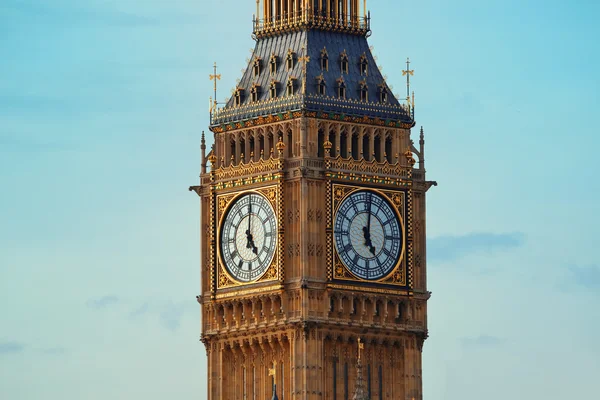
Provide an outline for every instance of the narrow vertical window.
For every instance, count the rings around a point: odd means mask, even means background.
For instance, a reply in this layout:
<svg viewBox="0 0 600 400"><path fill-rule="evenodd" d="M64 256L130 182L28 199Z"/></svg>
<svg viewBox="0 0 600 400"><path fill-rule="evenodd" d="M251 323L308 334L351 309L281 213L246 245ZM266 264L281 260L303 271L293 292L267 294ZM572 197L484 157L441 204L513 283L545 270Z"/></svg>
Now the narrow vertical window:
<svg viewBox="0 0 600 400"><path fill-rule="evenodd" d="M237 89L235 94L235 98L234 103L235 101L235 106L239 106L243 103L244 99L244 89L238 88L240 89Z"/></svg>
<svg viewBox="0 0 600 400"><path fill-rule="evenodd" d="M346 87L344 82L342 81L340 81L338 87L338 97L341 99L345 99L346 97Z"/></svg>
<svg viewBox="0 0 600 400"><path fill-rule="evenodd" d="M368 399L370 399L372 398L371 383L371 367L370 363L367 367L367 395Z"/></svg>
<svg viewBox="0 0 600 400"><path fill-rule="evenodd" d="M360 65L359 63L360 68L360 72L362 76L367 76L368 74L368 60L366 54L363 54L360 59Z"/></svg>
<svg viewBox="0 0 600 400"><path fill-rule="evenodd" d="M345 50L340 55L340 66L342 74L348 74L349 64L348 60L348 56Z"/></svg>
<svg viewBox="0 0 600 400"><path fill-rule="evenodd" d="M366 83L366 80L364 80L360 82L360 90L359 88L360 94L360 101L363 102L368 102L368 87Z"/></svg>
<svg viewBox="0 0 600 400"><path fill-rule="evenodd" d="M293 96L295 93L295 83L293 78L291 78L288 80L287 87L287 95L289 96Z"/></svg>
<svg viewBox="0 0 600 400"><path fill-rule="evenodd" d="M383 390L383 372L382 367L380 364L378 372L379 390L379 398L382 400L384 399Z"/></svg>
<svg viewBox="0 0 600 400"><path fill-rule="evenodd" d="M347 361L344 365L344 400L349 400L349 393L348 374L348 364Z"/></svg>
<svg viewBox="0 0 600 400"><path fill-rule="evenodd" d="M336 400L337 400L337 360L334 356L332 364L333 372L333 399Z"/></svg>
<svg viewBox="0 0 600 400"><path fill-rule="evenodd" d="M254 84L251 90L251 98L252 102L256 102L259 100L260 94L260 86Z"/></svg>
<svg viewBox="0 0 600 400"><path fill-rule="evenodd" d="M273 75L277 73L277 57L273 54L270 59L270 71Z"/></svg>
<svg viewBox="0 0 600 400"><path fill-rule="evenodd" d="M280 394L281 392L280 399L280 400L284 400L285 396L285 372L284 363L282 362L280 366L281 385Z"/></svg>
<svg viewBox="0 0 600 400"><path fill-rule="evenodd" d="M288 53L286 58L286 62L288 70L289 70L293 69L294 65L294 52L290 49L289 48Z"/></svg>
<svg viewBox="0 0 600 400"><path fill-rule="evenodd" d="M325 80L321 77L320 76L317 84L318 94L322 96L325 96L326 94L326 85Z"/></svg>
<svg viewBox="0 0 600 400"><path fill-rule="evenodd" d="M246 367L243 367L243 399L246 400L247 400L247 372Z"/></svg>
<svg viewBox="0 0 600 400"><path fill-rule="evenodd" d="M321 65L321 70L324 71L328 71L328 54L326 48L323 48L323 50L321 50L321 55L320 59Z"/></svg>
<svg viewBox="0 0 600 400"><path fill-rule="evenodd" d="M261 60L260 58L256 58L254 62L254 66L253 68L254 72L254 76L257 77L261 72Z"/></svg>

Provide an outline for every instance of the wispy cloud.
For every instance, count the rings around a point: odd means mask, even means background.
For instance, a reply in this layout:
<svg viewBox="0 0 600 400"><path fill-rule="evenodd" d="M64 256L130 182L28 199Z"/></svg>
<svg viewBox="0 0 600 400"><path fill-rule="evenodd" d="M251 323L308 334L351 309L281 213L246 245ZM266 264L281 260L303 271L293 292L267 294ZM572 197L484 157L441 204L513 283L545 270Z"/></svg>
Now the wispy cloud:
<svg viewBox="0 0 600 400"><path fill-rule="evenodd" d="M0 355L12 354L19 353L23 352L25 348L25 344L18 342L10 341L8 342L0 342Z"/></svg>
<svg viewBox="0 0 600 400"><path fill-rule="evenodd" d="M170 302L146 302L131 311L128 316L130 320L135 321L147 316L157 317L160 324L165 328L171 331L176 331L181 325L182 321L187 314L193 313L196 309L193 302Z"/></svg>
<svg viewBox="0 0 600 400"><path fill-rule="evenodd" d="M488 348L501 346L505 341L504 339L498 337L487 335L479 335L481 336L471 338L467 337L460 339L462 346L466 348Z"/></svg>
<svg viewBox="0 0 600 400"><path fill-rule="evenodd" d="M114 296L104 296L104 297L89 299L86 303L88 307L95 309L100 309L108 307L116 304L120 301L118 297Z"/></svg>
<svg viewBox="0 0 600 400"><path fill-rule="evenodd" d="M568 268L569 272L569 277L570 283L586 289L600 289L600 268L596 265L591 265L589 266L571 266Z"/></svg>
<svg viewBox="0 0 600 400"><path fill-rule="evenodd" d="M159 317L162 325L166 328L172 331L176 331L179 327L181 323L182 318L189 307L185 304L181 303L178 304L170 303L163 308L164 309L160 312Z"/></svg>
<svg viewBox="0 0 600 400"><path fill-rule="evenodd" d="M149 308L149 303L146 302L140 306L129 313L129 318L131 319L135 319L140 317L148 313L150 306Z"/></svg>
<svg viewBox="0 0 600 400"><path fill-rule="evenodd" d="M522 233L504 233L500 234L481 232L458 236L441 236L432 238L428 240L428 256L430 260L440 260L449 261L457 259L473 253L489 253L511 249L519 247L523 245L525 241L525 235Z"/></svg>

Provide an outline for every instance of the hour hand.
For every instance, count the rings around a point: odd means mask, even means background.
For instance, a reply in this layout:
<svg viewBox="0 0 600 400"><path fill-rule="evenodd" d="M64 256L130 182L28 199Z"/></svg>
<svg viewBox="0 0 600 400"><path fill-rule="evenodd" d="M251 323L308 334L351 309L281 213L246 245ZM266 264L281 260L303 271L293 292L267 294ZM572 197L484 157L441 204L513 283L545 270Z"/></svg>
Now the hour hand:
<svg viewBox="0 0 600 400"><path fill-rule="evenodd" d="M376 255L376 251L374 246L373 245L371 240L370 231L368 227L364 227L363 230L365 241L365 246L367 246L372 254L375 255Z"/></svg>

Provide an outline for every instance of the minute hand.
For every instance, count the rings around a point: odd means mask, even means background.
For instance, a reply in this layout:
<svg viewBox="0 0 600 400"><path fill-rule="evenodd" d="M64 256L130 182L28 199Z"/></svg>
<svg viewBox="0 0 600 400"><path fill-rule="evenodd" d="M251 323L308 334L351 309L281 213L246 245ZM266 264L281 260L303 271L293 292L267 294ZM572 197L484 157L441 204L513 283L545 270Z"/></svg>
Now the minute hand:
<svg viewBox="0 0 600 400"><path fill-rule="evenodd" d="M376 254L376 250L374 246L372 244L370 232L370 226L372 210L372 204L371 200L373 195L369 195L368 200L368 213L367 226L363 228L363 230L365 241L365 246L367 246L372 254L374 255Z"/></svg>

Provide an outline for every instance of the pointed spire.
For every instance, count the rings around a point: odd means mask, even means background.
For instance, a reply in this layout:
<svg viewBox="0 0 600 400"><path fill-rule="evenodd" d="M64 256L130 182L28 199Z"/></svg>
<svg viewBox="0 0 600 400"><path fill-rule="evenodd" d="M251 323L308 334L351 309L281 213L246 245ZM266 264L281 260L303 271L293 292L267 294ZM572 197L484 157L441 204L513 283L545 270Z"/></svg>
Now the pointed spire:
<svg viewBox="0 0 600 400"><path fill-rule="evenodd" d="M201 173L204 174L207 172L206 148L205 134L204 131L202 131L201 142Z"/></svg>
<svg viewBox="0 0 600 400"><path fill-rule="evenodd" d="M419 167L420 171L425 169L424 162L424 156L425 158L424 151L425 140L424 137L424 130L422 126L421 127L420 134L420 138L419 142L420 146L419 153L420 151L419 158Z"/></svg>

